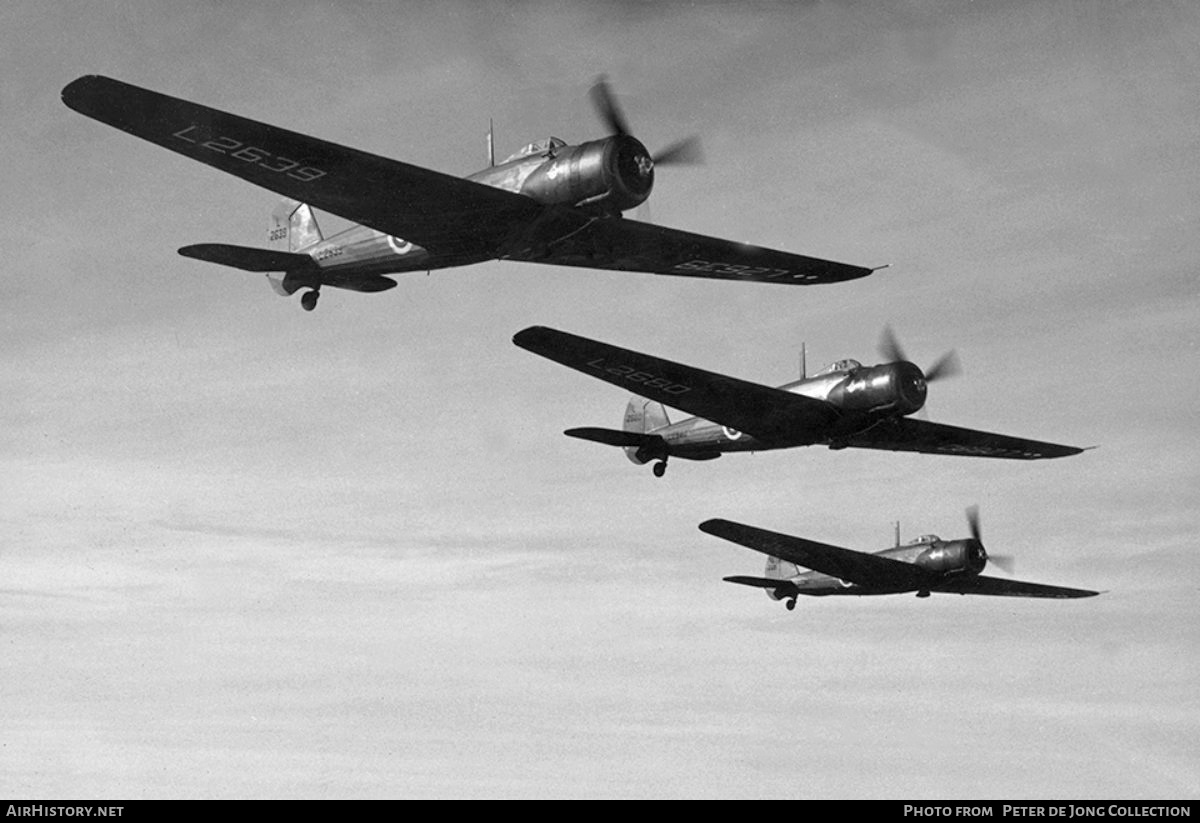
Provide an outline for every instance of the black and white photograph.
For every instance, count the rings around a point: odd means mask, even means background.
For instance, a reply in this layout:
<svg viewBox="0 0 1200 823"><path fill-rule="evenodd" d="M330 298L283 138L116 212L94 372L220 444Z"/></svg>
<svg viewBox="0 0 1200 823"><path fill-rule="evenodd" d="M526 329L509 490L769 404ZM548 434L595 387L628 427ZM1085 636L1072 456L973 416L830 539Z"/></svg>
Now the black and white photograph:
<svg viewBox="0 0 1200 823"><path fill-rule="evenodd" d="M809 2L651 0L14 2L0 6L1 205L6 221L0 337L0 793L20 817L24 801L368 799L743 799L1137 803L1061 808L1104 816L1190 815L1200 784L1200 8L1183 0L824 0Z"/></svg>

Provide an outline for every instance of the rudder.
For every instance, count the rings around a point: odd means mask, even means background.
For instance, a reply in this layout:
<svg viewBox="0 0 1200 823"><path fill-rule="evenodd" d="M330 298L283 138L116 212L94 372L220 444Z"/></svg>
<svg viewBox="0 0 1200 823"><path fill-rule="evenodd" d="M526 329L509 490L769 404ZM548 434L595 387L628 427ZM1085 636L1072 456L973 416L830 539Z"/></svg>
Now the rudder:
<svg viewBox="0 0 1200 823"><path fill-rule="evenodd" d="M800 573L799 569L795 564L773 556L768 556L764 576L773 580L788 580ZM767 593L774 600L784 599L774 590L768 589Z"/></svg>
<svg viewBox="0 0 1200 823"><path fill-rule="evenodd" d="M275 208L271 214L268 232L268 243L272 249L292 253L299 252L322 241L323 237L315 218L309 205L286 197ZM281 296L288 296L298 290L301 285L288 282L287 278L268 274L267 278L274 291Z"/></svg>
<svg viewBox="0 0 1200 823"><path fill-rule="evenodd" d="M647 434L670 424L663 404L634 395L628 403L624 416L623 431L639 434ZM649 461L640 452L640 447L626 446L622 448L630 460L639 466Z"/></svg>
<svg viewBox="0 0 1200 823"><path fill-rule="evenodd" d="M272 248L290 252L298 252L324 240L310 205L291 199L283 199L272 212L268 233L268 241Z"/></svg>

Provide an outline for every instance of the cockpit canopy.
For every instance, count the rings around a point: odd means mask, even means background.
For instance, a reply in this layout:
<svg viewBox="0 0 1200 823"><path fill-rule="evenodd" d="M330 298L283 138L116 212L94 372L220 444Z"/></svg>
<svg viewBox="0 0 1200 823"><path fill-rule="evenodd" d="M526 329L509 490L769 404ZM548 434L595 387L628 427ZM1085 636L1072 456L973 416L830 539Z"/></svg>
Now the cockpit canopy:
<svg viewBox="0 0 1200 823"><path fill-rule="evenodd" d="M552 153L568 145L566 142L558 138L552 136L547 138L533 142L529 144L507 158L502 162L506 163L530 156Z"/></svg>
<svg viewBox="0 0 1200 823"><path fill-rule="evenodd" d="M940 537L934 534L925 534L908 542L908 545L913 545L937 543L942 542Z"/></svg>
<svg viewBox="0 0 1200 823"><path fill-rule="evenodd" d="M862 368L862 364L858 361L853 359L842 359L834 362L822 368L813 375L814 377L837 372L850 372Z"/></svg>

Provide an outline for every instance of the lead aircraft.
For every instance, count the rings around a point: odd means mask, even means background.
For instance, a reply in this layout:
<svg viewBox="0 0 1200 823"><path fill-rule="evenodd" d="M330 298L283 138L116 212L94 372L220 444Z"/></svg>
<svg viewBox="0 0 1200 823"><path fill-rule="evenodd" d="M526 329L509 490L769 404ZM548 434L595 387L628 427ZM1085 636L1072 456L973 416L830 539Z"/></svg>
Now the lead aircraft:
<svg viewBox="0 0 1200 823"><path fill-rule="evenodd" d="M917 597L926 598L933 592L1002 596L1064 599L1096 596L1099 592L980 575L990 559L982 544L977 507L967 509L971 538L945 541L935 535L925 535L901 546L898 532L895 546L873 554L856 551L725 520L713 518L698 525L702 531L768 555L764 577L738 576L724 577L725 581L764 589L773 600L785 600L788 611L795 608L797 596L868 595L915 592ZM1001 558L994 558L1002 568Z"/></svg>
<svg viewBox="0 0 1200 823"><path fill-rule="evenodd" d="M554 136L533 142L497 165L488 138L490 166L464 179L371 154L101 76L88 75L71 82L61 91L64 104L84 115L287 197L271 215L268 249L205 242L178 249L184 256L269 275L274 290L286 296L303 289L302 307L312 311L323 285L368 293L391 289L397 282L384 275L455 267L496 259L718 279L803 285L838 282L867 276L874 270L618 218L650 197L656 167L698 161L699 141L687 137L652 156L634 136L605 79L599 79L590 95L610 135L573 146ZM361 224L327 239L321 234L310 208L315 207Z"/></svg>
<svg viewBox="0 0 1200 823"><path fill-rule="evenodd" d="M850 447L954 455L1033 460L1076 455L1084 449L945 425L907 416L924 407L928 383L958 372L956 355L948 352L926 373L907 359L891 331L885 328L881 349L889 362L869 367L850 359L838 361L813 375L775 388L711 372L538 325L521 331L513 337L514 344L590 376L636 392L626 409L623 430L587 427L566 430L566 435L624 449L630 461L640 465L655 461L654 475L663 476L669 456L692 460L711 460L726 452L756 451L814 445L838 449ZM663 404L697 416L671 424Z"/></svg>

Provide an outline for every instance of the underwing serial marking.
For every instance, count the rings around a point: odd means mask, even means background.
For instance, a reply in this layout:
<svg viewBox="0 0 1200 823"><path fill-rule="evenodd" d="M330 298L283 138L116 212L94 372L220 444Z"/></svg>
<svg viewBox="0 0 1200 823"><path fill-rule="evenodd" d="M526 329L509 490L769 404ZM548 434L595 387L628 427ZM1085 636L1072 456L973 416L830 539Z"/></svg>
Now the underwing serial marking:
<svg viewBox="0 0 1200 823"><path fill-rule="evenodd" d="M310 166L301 166L299 162L226 136L219 136L204 140L198 139L205 135L192 135L199 128L194 124L172 134L176 138L220 154L224 154L247 163L260 165L265 170L283 174L291 178L305 182L311 182L328 174L324 170Z"/></svg>
<svg viewBox="0 0 1200 823"><path fill-rule="evenodd" d="M604 358L598 358L587 363L587 365L595 369L624 379L629 382L640 384L650 388L658 389L668 394L677 395L688 392L692 389L686 385L674 383L663 377L644 371L639 370L632 366L624 365L605 365Z"/></svg>
<svg viewBox="0 0 1200 823"><path fill-rule="evenodd" d="M754 266L739 264L730 264L696 259L674 265L673 270L682 272L701 273L739 277L759 277L774 278L791 274L791 270L785 269Z"/></svg>

